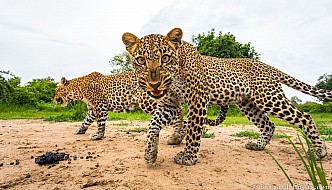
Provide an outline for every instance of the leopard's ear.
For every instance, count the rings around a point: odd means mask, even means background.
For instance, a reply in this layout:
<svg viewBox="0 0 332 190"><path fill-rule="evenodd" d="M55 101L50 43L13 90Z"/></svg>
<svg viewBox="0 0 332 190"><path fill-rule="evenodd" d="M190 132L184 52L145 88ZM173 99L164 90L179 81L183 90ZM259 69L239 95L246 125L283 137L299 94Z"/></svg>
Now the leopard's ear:
<svg viewBox="0 0 332 190"><path fill-rule="evenodd" d="M133 34L127 32L123 34L122 39L123 42L126 47L126 49L129 53L133 55L140 41L140 39L136 36Z"/></svg>
<svg viewBox="0 0 332 190"><path fill-rule="evenodd" d="M60 85L68 85L69 83L69 81L64 77L62 77L60 81Z"/></svg>
<svg viewBox="0 0 332 190"><path fill-rule="evenodd" d="M165 38L167 40L168 40L169 45L173 47L175 49L177 49L179 46L180 45L183 34L182 30L179 28L175 28L173 29L169 32L168 33Z"/></svg>

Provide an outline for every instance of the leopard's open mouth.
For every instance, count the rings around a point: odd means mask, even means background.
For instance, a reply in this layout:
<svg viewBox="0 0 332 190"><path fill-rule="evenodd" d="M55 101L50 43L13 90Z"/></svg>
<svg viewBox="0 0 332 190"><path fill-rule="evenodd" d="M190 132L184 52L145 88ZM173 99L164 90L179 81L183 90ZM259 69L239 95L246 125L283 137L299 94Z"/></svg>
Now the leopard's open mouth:
<svg viewBox="0 0 332 190"><path fill-rule="evenodd" d="M69 102L67 101L66 100L66 99L60 97L54 100L62 106L62 107L66 107Z"/></svg>
<svg viewBox="0 0 332 190"><path fill-rule="evenodd" d="M63 104L64 100L63 102L63 99L60 97L56 99L56 103L57 102L61 104Z"/></svg>
<svg viewBox="0 0 332 190"><path fill-rule="evenodd" d="M166 94L167 90L151 90L153 91L148 91L148 94L152 97L157 99L162 97Z"/></svg>

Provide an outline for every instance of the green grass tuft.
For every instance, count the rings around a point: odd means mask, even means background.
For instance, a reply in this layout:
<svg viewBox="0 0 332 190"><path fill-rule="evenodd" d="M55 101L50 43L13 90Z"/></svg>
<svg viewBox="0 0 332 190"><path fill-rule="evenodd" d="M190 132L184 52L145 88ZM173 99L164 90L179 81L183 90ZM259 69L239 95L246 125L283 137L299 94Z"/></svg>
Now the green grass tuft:
<svg viewBox="0 0 332 190"><path fill-rule="evenodd" d="M312 143L303 130L297 129L298 133L297 134L298 139L300 142L301 148L306 156L302 156L302 155L291 139L282 131L281 131L286 137L299 157L313 185L314 190L315 189L330 189L330 187L326 179L326 176L320 157L317 162L316 159L312 150L317 154L316 150L313 147ZM265 148L267 152L272 158L283 172L286 177L291 185L292 186L293 186L293 182L292 181L287 173L278 161L271 153L267 148ZM302 142L301 137L305 140L305 144ZM306 148L305 146L306 143Z"/></svg>
<svg viewBox="0 0 332 190"><path fill-rule="evenodd" d="M204 127L202 135L202 138L214 138L215 136L215 134L213 133L208 133L208 129L205 127Z"/></svg>

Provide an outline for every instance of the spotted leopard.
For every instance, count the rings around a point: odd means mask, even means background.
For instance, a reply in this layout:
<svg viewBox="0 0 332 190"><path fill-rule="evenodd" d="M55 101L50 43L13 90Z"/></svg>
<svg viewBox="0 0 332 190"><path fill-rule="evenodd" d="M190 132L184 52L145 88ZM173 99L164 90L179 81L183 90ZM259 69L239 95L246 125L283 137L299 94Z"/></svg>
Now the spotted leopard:
<svg viewBox="0 0 332 190"><path fill-rule="evenodd" d="M86 103L88 110L86 117L79 128L75 132L75 134L85 134L91 124L97 119L98 131L95 133L90 135L90 140L99 140L103 138L105 133L105 128L108 112L108 111L119 112L125 112L133 109L137 106L141 108L145 113L152 114L157 107L158 103L147 94L147 92L137 90L138 84L134 73L130 72L125 72L120 74L110 75L103 75L97 72L93 72L93 73L80 77L69 80L64 77L62 78L54 96L54 100L59 103L64 107L69 103L76 100L81 100ZM180 144L186 132L186 121L183 121L183 107L175 107L176 113L176 117L168 124L174 126L173 134L168 137L168 144ZM216 120L209 120L207 124L212 126L219 125L224 120L226 116L223 110Z"/></svg>
<svg viewBox="0 0 332 190"><path fill-rule="evenodd" d="M318 156L323 157L327 154L325 145L311 116L299 110L290 103L285 96L282 89L281 83L307 94L322 98L332 99L332 91L317 89L258 60L245 58L231 58L225 59L206 56L201 55L193 45L182 40L183 33L180 28L173 28L166 36L155 34L148 35L140 38L130 33L124 33L122 38L127 50L132 56L133 64L141 87L156 99L161 99L172 90L178 94L178 98L183 99L188 105L188 122L185 149L175 156L174 161L179 164L192 165L196 163L201 141L202 127L206 120L208 104L223 106L227 106L232 103L236 104L243 114L261 130L261 137L257 142L250 142L246 144L246 148L252 150L263 150L270 141L275 129L274 123L269 119L268 114L282 119L304 130L313 143L313 147L317 150ZM145 160L147 164L154 164L157 154L158 135L164 124L155 122L150 125L148 131L147 145L145 153ZM155 112L153 117L160 118L165 113Z"/></svg>

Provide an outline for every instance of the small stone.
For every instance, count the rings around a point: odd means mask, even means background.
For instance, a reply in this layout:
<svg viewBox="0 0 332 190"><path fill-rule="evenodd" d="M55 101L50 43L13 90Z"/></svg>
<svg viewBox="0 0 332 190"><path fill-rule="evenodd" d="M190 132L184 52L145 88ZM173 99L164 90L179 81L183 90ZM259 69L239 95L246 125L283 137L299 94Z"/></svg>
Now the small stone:
<svg viewBox="0 0 332 190"><path fill-rule="evenodd" d="M86 144L85 148L89 147L87 146Z"/></svg>
<svg viewBox="0 0 332 190"><path fill-rule="evenodd" d="M86 156L86 159L89 159L89 156Z"/></svg>
<svg viewBox="0 0 332 190"><path fill-rule="evenodd" d="M67 153L64 158L66 160L68 160L69 159L69 155Z"/></svg>
<svg viewBox="0 0 332 190"><path fill-rule="evenodd" d="M0 163L0 167L1 167L5 164L2 163Z"/></svg>
<svg viewBox="0 0 332 190"><path fill-rule="evenodd" d="M58 147L57 143L55 146L56 147Z"/></svg>
<svg viewBox="0 0 332 190"><path fill-rule="evenodd" d="M14 165L14 162L10 162L10 165Z"/></svg>
<svg viewBox="0 0 332 190"><path fill-rule="evenodd" d="M24 177L29 178L32 176L29 174L30 173L26 174L26 176Z"/></svg>
<svg viewBox="0 0 332 190"><path fill-rule="evenodd" d="M46 173L46 176L50 176L52 175L48 173L47 175Z"/></svg>
<svg viewBox="0 0 332 190"><path fill-rule="evenodd" d="M56 165L57 164L52 164L51 167L55 167Z"/></svg>
<svg viewBox="0 0 332 190"><path fill-rule="evenodd" d="M15 163L15 165L19 165L20 164L19 160L16 160Z"/></svg>
<svg viewBox="0 0 332 190"><path fill-rule="evenodd" d="M99 163L98 163L94 166L99 167Z"/></svg>
<svg viewBox="0 0 332 190"><path fill-rule="evenodd" d="M32 159L34 159L34 156L29 157Z"/></svg>
<svg viewBox="0 0 332 190"><path fill-rule="evenodd" d="M71 164L71 161L68 161L68 164Z"/></svg>
<svg viewBox="0 0 332 190"><path fill-rule="evenodd" d="M52 168L51 164L50 166L49 164L48 169Z"/></svg>
<svg viewBox="0 0 332 190"><path fill-rule="evenodd" d="M75 154L73 158L75 160L77 160L77 156Z"/></svg>
<svg viewBox="0 0 332 190"><path fill-rule="evenodd" d="M80 155L80 159L83 159L85 157L81 156Z"/></svg>
<svg viewBox="0 0 332 190"><path fill-rule="evenodd" d="M91 152L86 153L89 155L91 155Z"/></svg>

